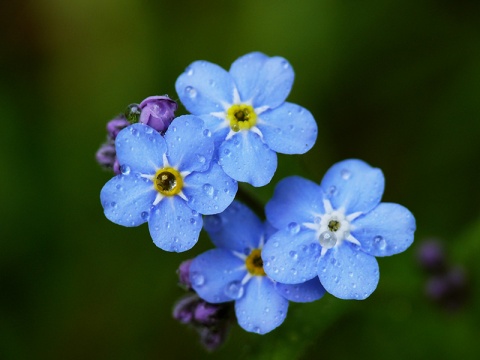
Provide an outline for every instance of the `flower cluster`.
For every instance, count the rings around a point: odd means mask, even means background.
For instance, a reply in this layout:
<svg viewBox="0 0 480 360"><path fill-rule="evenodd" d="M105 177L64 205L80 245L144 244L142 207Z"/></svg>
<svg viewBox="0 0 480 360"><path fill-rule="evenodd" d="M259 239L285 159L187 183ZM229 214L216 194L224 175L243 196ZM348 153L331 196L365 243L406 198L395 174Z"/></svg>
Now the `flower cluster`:
<svg viewBox="0 0 480 360"><path fill-rule="evenodd" d="M216 247L196 257L180 268L181 283L192 293L176 304L174 318L196 327L207 347L214 348L223 341L231 314L223 305L233 303L235 316L240 326L247 331L264 334L278 327L286 318L289 302L308 302L318 300L327 292L341 299L366 299L375 289L380 278L376 257L396 254L408 248L413 240L415 221L411 213L402 205L380 202L384 188L384 178L381 171L360 160L350 159L333 165L319 184L297 176L285 178L277 184L272 198L265 206L266 221L262 222L247 206L235 200L239 182L245 182L257 187L269 184L277 168L277 154L303 154L312 148L317 138L317 124L311 113L303 107L286 101L294 80L293 69L287 60L254 52L237 59L228 71L207 61L194 61L178 78L175 85L179 99L191 114L175 117L176 103L166 96L150 96L139 104L130 104L125 113L111 121L107 126L108 138L97 154L98 162L118 174L105 184L99 195L106 217L114 223L125 226L137 226L147 222L153 242L164 251L182 252L191 249L197 241L203 227Z"/></svg>

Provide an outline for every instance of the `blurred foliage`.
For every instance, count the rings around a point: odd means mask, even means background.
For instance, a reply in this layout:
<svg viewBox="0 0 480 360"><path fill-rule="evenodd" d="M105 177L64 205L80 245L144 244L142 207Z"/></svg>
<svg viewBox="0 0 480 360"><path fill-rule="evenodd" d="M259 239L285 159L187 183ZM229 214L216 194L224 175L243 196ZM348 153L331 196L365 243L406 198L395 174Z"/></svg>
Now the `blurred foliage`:
<svg viewBox="0 0 480 360"><path fill-rule="evenodd" d="M414 358L467 359L479 354L479 302L480 192L478 187L480 155L480 2L473 0L380 1L316 0L215 1L109 0L22 0L1 3L0 44L0 106L2 117L0 136L0 217L0 359L143 358L194 359L213 358L290 359L372 357L395 359ZM328 296L313 304L291 304L286 323L268 335L260 336L234 328L226 345L211 355L201 348L194 332L171 319L171 308L181 294L174 271L180 262L211 247L204 234L193 251L181 254L164 253L152 244L146 225L134 229L118 227L105 219L98 199L100 189L112 174L102 171L94 161L95 151L105 138L105 123L130 104L151 95L168 94L176 99L174 85L176 78L190 62L203 58L227 68L237 57L254 50L287 58L296 70L296 80L289 100L308 108L316 117L320 131L316 146L304 156L279 156L279 168L270 186L259 189L244 186L245 190L264 204L272 194L276 181L294 173L319 181L331 163L350 157L360 158L383 170L387 180L384 201L398 202L409 208L417 218L417 241L406 253L380 260L381 277L378 289L365 302L344 301ZM435 306L423 295L425 278L415 262L415 250L422 238L433 235L442 238L453 261L465 267L473 290L465 308L452 315Z"/></svg>

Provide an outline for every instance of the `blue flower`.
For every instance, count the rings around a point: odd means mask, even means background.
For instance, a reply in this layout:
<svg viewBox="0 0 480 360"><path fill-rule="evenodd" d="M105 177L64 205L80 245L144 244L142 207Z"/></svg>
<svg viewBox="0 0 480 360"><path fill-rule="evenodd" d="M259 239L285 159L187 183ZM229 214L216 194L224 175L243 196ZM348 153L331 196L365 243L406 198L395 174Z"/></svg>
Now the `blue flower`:
<svg viewBox="0 0 480 360"><path fill-rule="evenodd" d="M287 154L303 154L314 145L317 135L317 125L310 112L296 104L285 102L293 84L294 72L288 61L280 57L270 57L258 52L254 52L237 59L228 72L217 65L204 61L197 61L191 64L176 82L176 90L184 106L193 114L201 117L212 132L218 152L219 163L227 174L235 180L249 183L256 187L268 184L273 176L277 166L276 152Z"/></svg>
<svg viewBox="0 0 480 360"><path fill-rule="evenodd" d="M236 316L240 326L248 331L263 334L268 332L279 326L285 319L288 307L288 300L300 302L312 301L321 298L325 291L317 279L298 285L287 285L275 283L264 273L261 255L263 246L271 231L268 225L264 225L259 219L248 207L237 202L233 202L222 214L206 217L204 226L212 241L218 247L202 254L193 259L190 265L190 281L193 288L201 298L210 303L220 303L234 300Z"/></svg>
<svg viewBox="0 0 480 360"><path fill-rule="evenodd" d="M115 146L122 173L108 181L101 191L100 197L106 217L114 223L125 226L137 226L148 221L150 233L155 244L164 250L179 252L188 250L196 243L203 224L201 214L214 214L223 211L233 200L237 190L238 184L224 173L220 167L212 161L214 146L210 131L204 127L203 121L191 115L177 117L172 123L163 137L151 127L139 123L131 125L120 132L116 139Z"/></svg>
<svg viewBox="0 0 480 360"><path fill-rule="evenodd" d="M414 217L405 207L392 203L380 203L384 188L384 177L380 169L372 168L363 161L352 159L337 163L328 170L320 185L296 176L283 179L276 187L273 197L266 206L266 213L268 221L281 230L272 236L262 252L265 272L276 281L293 284L300 283L318 276L326 291L339 298L346 299L366 299L375 289L379 280L379 270L376 256L388 256L403 252L411 245L416 226Z"/></svg>

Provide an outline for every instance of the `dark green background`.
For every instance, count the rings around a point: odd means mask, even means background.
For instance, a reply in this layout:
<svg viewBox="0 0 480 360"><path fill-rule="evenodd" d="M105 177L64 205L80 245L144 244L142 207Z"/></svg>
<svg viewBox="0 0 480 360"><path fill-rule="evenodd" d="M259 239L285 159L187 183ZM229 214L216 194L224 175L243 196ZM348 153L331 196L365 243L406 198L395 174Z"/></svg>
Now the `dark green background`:
<svg viewBox="0 0 480 360"><path fill-rule="evenodd" d="M480 2L472 0L365 1L329 0L158 1L150 0L31 0L0 3L0 116L0 359L194 359L211 358L286 359L301 358L458 359L473 358L480 353L478 291L480 244L480 175ZM211 355L198 345L196 333L171 319L173 302L184 293L177 285L175 269L182 260L189 258L212 246L203 234L196 248L184 254L165 253L153 245L146 226L126 229L105 220L99 200L99 191L111 175L98 167L93 156L105 137L105 123L130 104L151 95L168 94L177 100L173 82L189 63L202 58L228 68L236 58L252 50L289 59L297 75L289 100L310 109L317 121L320 132L315 147L304 156L280 156L278 170L271 184L253 192L263 203L271 196L275 183L286 175L299 174L318 182L331 164L349 157L360 158L383 170L387 181L384 201L401 203L413 212L417 221L416 243L403 254L379 260L381 276L377 290L366 301L343 301L328 295L314 304L292 304L287 319L280 328L263 337L234 328L226 345ZM472 289L470 300L462 310L451 315L426 300L423 288L426 277L417 266L415 253L422 239L432 236L443 239L450 261L465 266Z"/></svg>

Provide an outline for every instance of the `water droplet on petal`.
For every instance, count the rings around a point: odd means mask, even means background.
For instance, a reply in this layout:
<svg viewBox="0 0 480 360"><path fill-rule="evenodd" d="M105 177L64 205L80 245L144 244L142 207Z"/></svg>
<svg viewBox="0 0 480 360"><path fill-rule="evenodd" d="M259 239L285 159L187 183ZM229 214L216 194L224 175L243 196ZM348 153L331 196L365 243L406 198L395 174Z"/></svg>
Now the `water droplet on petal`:
<svg viewBox="0 0 480 360"><path fill-rule="evenodd" d="M205 281L205 280L204 276L197 272L193 272L190 276L192 284L195 286L199 287L204 285Z"/></svg>
<svg viewBox="0 0 480 360"><path fill-rule="evenodd" d="M289 254L292 259L296 260L298 259L298 255L297 252L293 251L290 251Z"/></svg>
<svg viewBox="0 0 480 360"><path fill-rule="evenodd" d="M342 169L341 172L341 177L345 180L346 180L350 179L351 175L352 175L350 171L346 169Z"/></svg>
<svg viewBox="0 0 480 360"><path fill-rule="evenodd" d="M385 250L385 249L387 245L385 239L381 236L375 236L374 241L375 245L377 246L379 250Z"/></svg>
<svg viewBox="0 0 480 360"><path fill-rule="evenodd" d="M197 94L197 92L193 87L189 86L187 86L184 91L185 91L186 94L191 98L195 98Z"/></svg>
<svg viewBox="0 0 480 360"><path fill-rule="evenodd" d="M209 196L213 196L214 192L214 189L212 185L207 183L208 184L204 184L203 187L204 192Z"/></svg>
<svg viewBox="0 0 480 360"><path fill-rule="evenodd" d="M143 211L141 214L142 219L144 219L144 220L148 221L149 217L149 212Z"/></svg>
<svg viewBox="0 0 480 360"><path fill-rule="evenodd" d="M186 70L186 74L189 76L192 76L194 73L194 71L192 67L188 67Z"/></svg>
<svg viewBox="0 0 480 360"><path fill-rule="evenodd" d="M334 233L330 231L326 231L322 233L321 233L319 237L319 241L321 246L324 248L328 249L332 248L336 245L337 241L337 237L336 237L335 233Z"/></svg>
<svg viewBox="0 0 480 360"><path fill-rule="evenodd" d="M205 129L203 132L203 135L207 137L211 137L211 135L212 135L210 130L209 129Z"/></svg>
<svg viewBox="0 0 480 360"><path fill-rule="evenodd" d="M244 288L240 281L233 281L226 285L226 286L224 290L225 295L231 298L232 299L236 300L242 297L244 292Z"/></svg>
<svg viewBox="0 0 480 360"><path fill-rule="evenodd" d="M295 222L291 222L288 226L288 229L292 235L297 234L300 230L300 226L299 224Z"/></svg>
<svg viewBox="0 0 480 360"><path fill-rule="evenodd" d="M128 175L130 172L130 167L127 165L122 165L120 169L121 173L124 175Z"/></svg>
<svg viewBox="0 0 480 360"><path fill-rule="evenodd" d="M196 154L196 157L199 162L203 164L203 162L204 164L206 160L205 156L198 154Z"/></svg>

